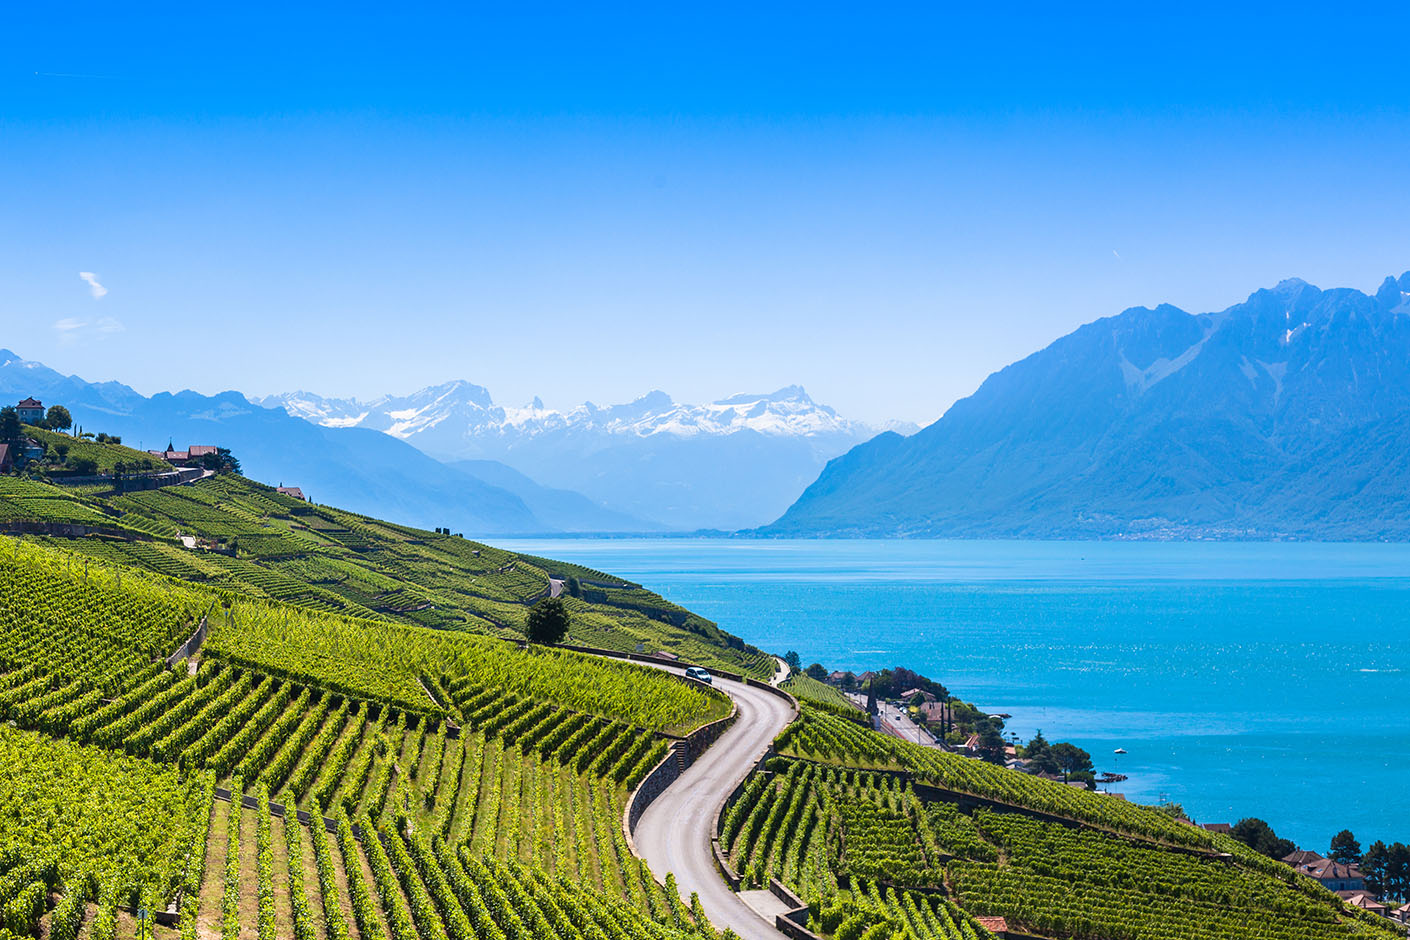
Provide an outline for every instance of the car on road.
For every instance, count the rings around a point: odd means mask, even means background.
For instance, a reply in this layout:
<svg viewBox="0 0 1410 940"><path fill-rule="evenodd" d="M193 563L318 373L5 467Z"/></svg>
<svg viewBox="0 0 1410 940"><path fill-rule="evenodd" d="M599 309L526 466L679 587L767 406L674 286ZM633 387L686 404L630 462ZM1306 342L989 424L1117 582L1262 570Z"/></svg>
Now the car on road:
<svg viewBox="0 0 1410 940"><path fill-rule="evenodd" d="M712 677L704 668L693 666L685 669L685 675L690 678L703 682L707 684L712 684Z"/></svg>

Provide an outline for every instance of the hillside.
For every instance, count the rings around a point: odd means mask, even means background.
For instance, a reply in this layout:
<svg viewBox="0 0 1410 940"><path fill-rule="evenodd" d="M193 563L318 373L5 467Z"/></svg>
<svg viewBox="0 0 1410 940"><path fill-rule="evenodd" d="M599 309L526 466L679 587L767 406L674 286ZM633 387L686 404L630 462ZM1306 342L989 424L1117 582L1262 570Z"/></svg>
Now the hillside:
<svg viewBox="0 0 1410 940"><path fill-rule="evenodd" d="M941 419L910 438L886 433L835 459L780 519L759 532L779 536L1255 538L1410 539L1410 471L1403 437L1410 411L1410 272L1369 295L1350 289L1325 290L1291 279L1218 313L1192 315L1171 306L1137 308L1090 324L989 377L973 395L955 404Z"/></svg>
<svg viewBox="0 0 1410 940"><path fill-rule="evenodd" d="M603 930L674 939L706 928L626 850L618 824L629 791L666 752L662 731L684 732L729 710L724 697L643 667L572 654L522 648L485 637L311 612L119 567L80 565L67 550L0 539L0 755L6 825L0 829L0 897L7 935L137 937L134 910L172 911L183 937L255 935L365 937L578 936ZM195 658L165 660L203 617L211 633Z"/></svg>
<svg viewBox="0 0 1410 940"><path fill-rule="evenodd" d="M716 731L733 706L722 691L633 663L522 643L525 610L560 581L574 589L572 639L606 648L671 650L687 659L768 676L773 662L706 621L610 574L296 500L225 472L184 485L117 493L119 482L75 488L0 476L0 561L0 938L336 938L340 940L719 939L705 907L635 855L624 822L637 785L688 758L683 735ZM1046 938L1201 940L1254 936L1325 940L1394 936L1293 871L1165 813L876 734L821 684L798 681L803 709L719 818L719 846L748 886L777 877L810 904L803 916L823 937L916 940L988 940L992 930ZM724 801L737 776L692 801ZM154 934L143 934L134 914L161 912Z"/></svg>
<svg viewBox="0 0 1410 940"><path fill-rule="evenodd" d="M1319 884L1235 841L1158 810L892 738L804 701L801 716L775 742L778 753L737 792L722 815L717 835L728 865L747 887L779 879L808 904L809 927L831 937L983 937L985 926L1018 936L1124 940L1241 940L1245 938L1389 938L1401 935L1387 921L1350 908Z"/></svg>
<svg viewBox="0 0 1410 940"><path fill-rule="evenodd" d="M191 582L239 592L241 596L281 601L304 609L501 636L521 637L527 608L550 591L549 577L577 576L583 585L582 598L565 597L574 617L572 642L623 651L663 651L729 670L771 675L772 661L718 627L648 591L610 575L544 559L529 559L456 536L414 529L329 507L308 504L238 475L224 474L189 485L124 493L103 487L68 488L25 479L0 477L0 530L26 531L64 551L101 562L134 566ZM54 525L77 525L97 531L91 537L69 538L48 534ZM192 550L183 545L183 535L206 547Z"/></svg>

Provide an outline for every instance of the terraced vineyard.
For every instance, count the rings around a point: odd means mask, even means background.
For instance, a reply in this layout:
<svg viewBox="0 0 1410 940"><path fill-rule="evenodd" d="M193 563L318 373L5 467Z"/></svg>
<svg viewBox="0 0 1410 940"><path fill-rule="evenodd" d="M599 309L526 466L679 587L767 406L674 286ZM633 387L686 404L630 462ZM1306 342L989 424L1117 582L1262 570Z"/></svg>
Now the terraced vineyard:
<svg viewBox="0 0 1410 940"><path fill-rule="evenodd" d="M731 863L747 884L762 885L776 877L810 903L815 929L839 937L957 938L986 935L976 917L1004 917L1009 927L1034 936L1099 940L1178 940L1288 937L1297 940L1396 936L1387 925L1350 908L1317 884L1235 842L1158 811L878 734L834 713L804 703L801 718L775 742L779 755L751 778L721 818L719 837Z"/></svg>
<svg viewBox="0 0 1410 940"><path fill-rule="evenodd" d="M564 598L574 612L573 642L620 651L666 651L691 661L766 679L773 671L773 660L713 624L640 587L600 572L508 552L459 537L407 527L292 498L235 474L223 474L188 485L124 493L97 487L61 487L34 480L0 477L0 527L29 527L55 546L102 564L128 566L229 590L243 597L277 601L313 611L498 636L521 637L528 606L550 593L549 574L581 577L581 596ZM52 531L55 525L97 530L99 537ZM196 540L202 548L186 548L181 537ZM86 444L129 454L127 448Z"/></svg>
<svg viewBox="0 0 1410 940"><path fill-rule="evenodd" d="M350 618L236 595L227 588L186 582L0 536L0 716L18 727L0 727L0 820L0 912L7 931L24 935L40 924L53 936L135 936L137 909L174 911L182 937L260 937L672 937L714 934L702 915L628 851L621 823L628 793L666 754L664 731L683 732L721 716L730 707L723 695L646 667L382 620ZM197 659L165 661L204 618L210 634Z"/></svg>
<svg viewBox="0 0 1410 940"><path fill-rule="evenodd" d="M805 674L795 674L785 683L784 688L797 699L817 709L849 720L869 727L869 717L866 712L856 706L843 692L832 686L812 678Z"/></svg>
<svg viewBox="0 0 1410 940"><path fill-rule="evenodd" d="M121 495L0 477L0 525L25 537L0 536L0 936L233 940L492 940L716 937L697 900L684 898L631 853L622 823L631 792L668 755L668 741L725 716L731 705L719 692L644 666L523 644L523 614L558 578L574 580L572 639L625 651L642 644L761 676L773 663L689 612L605 574L303 503L225 474L193 485ZM1390 937L1384 928L1286 867L1164 813L872 733L862 714L822 683L794 678L802 714L720 818L720 845L749 887L780 880L808 901L811 927L834 940L987 940L983 917L1001 916L1024 934L1068 940L1222 940L1242 937L1326 940Z"/></svg>

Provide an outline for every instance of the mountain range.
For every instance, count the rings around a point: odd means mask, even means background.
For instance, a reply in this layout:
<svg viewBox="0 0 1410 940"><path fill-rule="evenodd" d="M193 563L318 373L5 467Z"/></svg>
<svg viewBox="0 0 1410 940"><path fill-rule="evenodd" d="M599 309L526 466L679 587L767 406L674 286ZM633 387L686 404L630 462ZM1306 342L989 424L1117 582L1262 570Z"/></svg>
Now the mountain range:
<svg viewBox="0 0 1410 940"><path fill-rule="evenodd" d="M775 536L1410 539L1410 277L1388 278L1374 295L1350 289L1323 290L1293 278L1218 313L1191 314L1170 305L1133 309L1089 324L994 374L930 426L908 437L886 432L833 460L785 514L756 534Z"/></svg>
<svg viewBox="0 0 1410 940"><path fill-rule="evenodd" d="M208 396L186 391L145 396L118 382L89 383L0 348L0 396L14 398L32 396L68 407L76 422L87 429L120 435L127 444L149 449L205 443L228 447L239 457L246 473L259 479L299 486L310 498L424 527L444 526L469 533L509 534L571 531L574 526L546 522L530 506L540 499L565 501L588 514L586 527L596 529L603 511L583 497L506 479L503 485L487 482L481 476L442 464L401 441L371 430L324 428L253 403L235 391Z"/></svg>
<svg viewBox="0 0 1410 940"><path fill-rule="evenodd" d="M772 393L738 395L702 405L679 404L663 391L653 391L629 403L600 407L590 402L566 411L547 409L539 398L520 408L497 405L484 387L455 380L404 396L389 396L370 401L322 397L305 391L260 398L259 402L327 428L376 430L411 444L423 452L492 483L504 484L498 470L486 476L486 461L512 468L538 484L584 495L595 504L637 520L639 529L739 529L777 517L818 474L827 460L882 430L840 417L835 410L812 400L800 386L789 386ZM911 432L915 426L893 425Z"/></svg>
<svg viewBox="0 0 1410 940"><path fill-rule="evenodd" d="M211 396L185 391L144 396L122 382L88 382L0 348L0 399L33 396L66 406L86 430L119 434L127 443L151 449L202 442L231 448L255 478L299 486L310 498L427 527L445 526L472 534L642 533L711 528L737 529L775 518L817 474L827 460L874 433L870 427L843 419L795 386L770 395L740 396L701 406L676 404L657 391L628 404L602 408L588 404L564 413L545 409L539 400L519 410L496 407L485 389L464 381L449 382L406 396L363 403L302 393L252 400L233 390Z"/></svg>

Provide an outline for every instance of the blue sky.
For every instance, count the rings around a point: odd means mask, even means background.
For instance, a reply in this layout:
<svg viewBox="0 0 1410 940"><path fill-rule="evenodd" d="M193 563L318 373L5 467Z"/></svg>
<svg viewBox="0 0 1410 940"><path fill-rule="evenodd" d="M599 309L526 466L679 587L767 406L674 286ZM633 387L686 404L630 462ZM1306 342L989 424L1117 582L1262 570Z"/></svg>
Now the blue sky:
<svg viewBox="0 0 1410 940"><path fill-rule="evenodd" d="M180 387L373 395L463 376L511 404L539 395L551 406L622 401L659 387L688 402L797 383L851 417L929 421L995 370L1087 321L1141 303L1217 310L1287 276L1366 290L1409 268L1410 86L1402 56L1410 15L1393 7L1173 7L1163 16L1121 6L1007 8L1003 15L930 6L628 8L369 5L241 7L238 14L183 6L37 5L7 13L0 66L0 345L91 379L117 378L147 392Z"/></svg>

